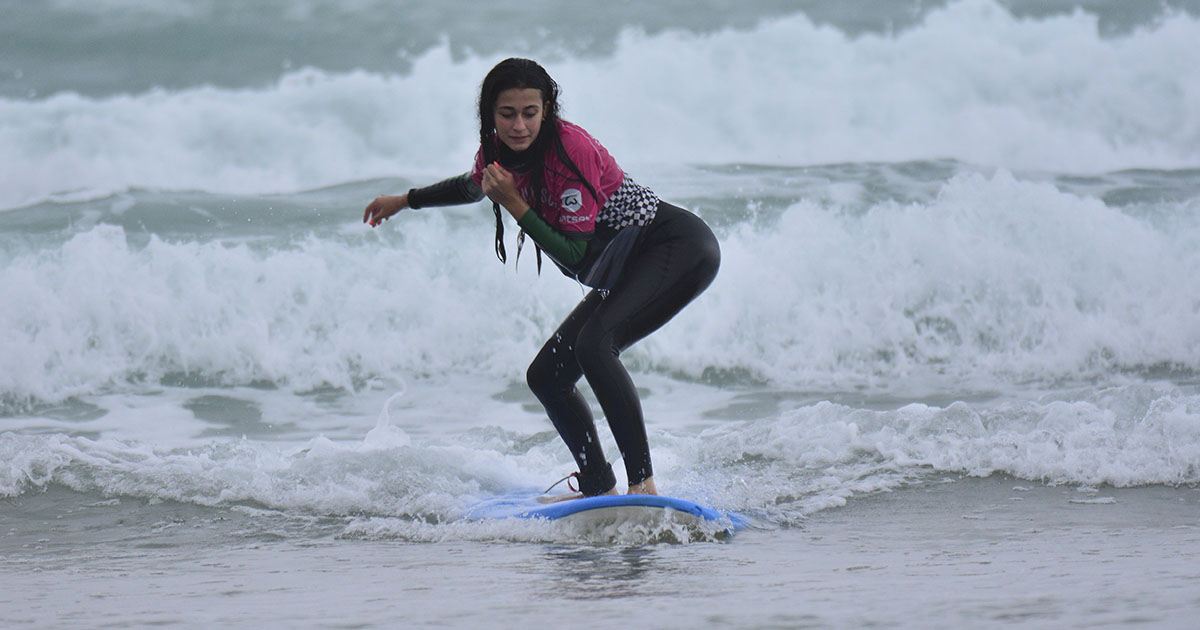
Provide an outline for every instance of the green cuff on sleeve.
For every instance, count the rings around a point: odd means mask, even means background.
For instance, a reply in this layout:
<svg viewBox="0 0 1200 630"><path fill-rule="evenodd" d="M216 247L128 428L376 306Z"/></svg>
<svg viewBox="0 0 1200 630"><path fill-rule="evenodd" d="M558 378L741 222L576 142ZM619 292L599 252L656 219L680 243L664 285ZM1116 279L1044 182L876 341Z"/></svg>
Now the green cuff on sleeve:
<svg viewBox="0 0 1200 630"><path fill-rule="evenodd" d="M535 242L539 247L564 265L574 266L583 260L587 247L587 240L570 239L560 232L554 229L531 209L521 219L518 224Z"/></svg>

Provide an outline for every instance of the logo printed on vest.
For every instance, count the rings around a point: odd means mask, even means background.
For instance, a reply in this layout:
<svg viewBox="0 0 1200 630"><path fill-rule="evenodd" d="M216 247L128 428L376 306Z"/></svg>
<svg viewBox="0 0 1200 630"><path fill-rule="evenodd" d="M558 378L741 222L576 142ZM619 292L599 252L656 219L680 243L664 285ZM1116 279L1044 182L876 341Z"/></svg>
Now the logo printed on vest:
<svg viewBox="0 0 1200 630"><path fill-rule="evenodd" d="M561 195L561 204L563 209L572 213L577 213L582 207L582 196L580 190L574 188L570 188L563 191Z"/></svg>

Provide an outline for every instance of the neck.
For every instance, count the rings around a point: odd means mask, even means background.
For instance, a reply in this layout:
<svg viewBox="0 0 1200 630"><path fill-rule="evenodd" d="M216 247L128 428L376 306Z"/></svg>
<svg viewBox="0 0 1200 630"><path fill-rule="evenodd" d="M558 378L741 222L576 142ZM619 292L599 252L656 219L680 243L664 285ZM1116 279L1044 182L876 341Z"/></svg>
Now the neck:
<svg viewBox="0 0 1200 630"><path fill-rule="evenodd" d="M511 149L502 142L498 143L498 159L502 166L511 171L521 173L528 172L539 160L541 153L538 146L538 142L536 140L534 145L523 151L518 152Z"/></svg>

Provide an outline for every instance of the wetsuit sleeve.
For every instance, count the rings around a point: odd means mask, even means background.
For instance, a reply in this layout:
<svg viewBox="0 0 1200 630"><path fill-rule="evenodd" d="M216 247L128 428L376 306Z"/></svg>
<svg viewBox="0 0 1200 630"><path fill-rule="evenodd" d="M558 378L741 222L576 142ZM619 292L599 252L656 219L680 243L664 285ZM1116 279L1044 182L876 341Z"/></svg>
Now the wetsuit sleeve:
<svg viewBox="0 0 1200 630"><path fill-rule="evenodd" d="M543 250L556 260L565 265L572 266L579 264L583 260L587 247L588 241L570 238L555 230L532 210L525 213L518 224L537 244Z"/></svg>
<svg viewBox="0 0 1200 630"><path fill-rule="evenodd" d="M482 189L473 179L470 173L465 173L422 188L413 188L408 191L408 200L410 208L415 209L426 207L458 205L480 201L484 196Z"/></svg>

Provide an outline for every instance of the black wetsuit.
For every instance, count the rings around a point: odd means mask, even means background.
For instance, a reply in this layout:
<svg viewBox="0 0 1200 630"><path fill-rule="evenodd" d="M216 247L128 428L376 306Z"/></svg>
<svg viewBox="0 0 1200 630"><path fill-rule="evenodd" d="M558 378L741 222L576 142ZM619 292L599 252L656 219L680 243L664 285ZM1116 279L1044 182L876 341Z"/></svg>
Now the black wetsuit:
<svg viewBox="0 0 1200 630"><path fill-rule="evenodd" d="M681 208L659 201L645 213L646 192L628 195L616 195L626 207L621 210L642 217L652 215L645 224L623 227L626 238L598 237L589 242L589 255L582 263L584 270L604 267L606 274L582 274L556 260L565 274L589 283L603 276L594 286L609 287L590 291L545 344L528 369L527 381L579 465L578 484L585 495L601 494L615 487L615 476L602 451L589 405L575 387L581 376L585 377L596 395L621 452L630 486L653 476L643 415L636 387L619 359L620 353L667 322L713 282L720 263L720 249L714 234L700 218ZM427 187L408 191L411 208L468 203L482 199L483 192L467 173ZM620 249L619 264L594 264L614 249ZM646 191L628 179L621 190ZM602 251L601 246L614 243L619 246ZM525 220L535 219L535 212L528 212Z"/></svg>
<svg viewBox="0 0 1200 630"><path fill-rule="evenodd" d="M610 291L592 290L572 311L538 353L527 372L528 383L569 448L578 465L580 490L586 495L600 494L615 487L615 477L604 457L589 406L575 386L583 375L596 395L621 452L630 486L641 482L653 475L642 409L635 385L619 359L619 353L661 327L711 284L720 264L719 244L708 226L692 213L661 201L655 218L648 227L619 280Z"/></svg>

